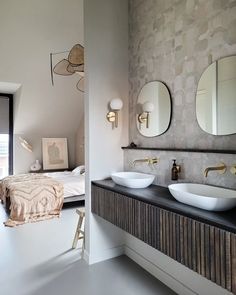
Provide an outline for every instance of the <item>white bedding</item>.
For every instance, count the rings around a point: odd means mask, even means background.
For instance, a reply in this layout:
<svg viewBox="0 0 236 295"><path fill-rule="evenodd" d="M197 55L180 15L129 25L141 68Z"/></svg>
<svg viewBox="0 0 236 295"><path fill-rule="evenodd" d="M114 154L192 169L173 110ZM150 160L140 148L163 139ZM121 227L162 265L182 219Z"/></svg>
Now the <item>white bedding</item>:
<svg viewBox="0 0 236 295"><path fill-rule="evenodd" d="M58 181L64 185L64 198L66 198L74 196L84 195L85 193L85 175L80 175L82 174L76 175L75 176L72 172L66 171L62 172L55 172L45 173L46 176L51 177Z"/></svg>

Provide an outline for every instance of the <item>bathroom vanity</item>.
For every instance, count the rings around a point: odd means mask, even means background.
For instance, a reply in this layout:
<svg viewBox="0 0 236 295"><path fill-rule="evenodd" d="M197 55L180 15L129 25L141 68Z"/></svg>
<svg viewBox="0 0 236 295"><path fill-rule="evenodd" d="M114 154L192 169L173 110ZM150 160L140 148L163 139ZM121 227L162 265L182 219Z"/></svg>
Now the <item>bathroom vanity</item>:
<svg viewBox="0 0 236 295"><path fill-rule="evenodd" d="M117 185L112 180L92 181L92 212L146 243L161 252L231 292L236 293L236 208L229 211L221 212L210 212L183 204L176 201L169 192L168 188L155 185L152 185L144 189L132 189Z"/></svg>

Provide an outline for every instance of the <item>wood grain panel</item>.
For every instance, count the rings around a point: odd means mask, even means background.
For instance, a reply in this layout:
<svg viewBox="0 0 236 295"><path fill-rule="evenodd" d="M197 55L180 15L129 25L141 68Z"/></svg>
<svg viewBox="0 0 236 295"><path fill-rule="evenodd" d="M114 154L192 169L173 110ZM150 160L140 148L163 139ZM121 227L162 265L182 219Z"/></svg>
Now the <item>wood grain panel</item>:
<svg viewBox="0 0 236 295"><path fill-rule="evenodd" d="M124 230L158 250L219 285L236 295L236 235L234 234L180 215L114 192L92 185L92 212Z"/></svg>
<svg viewBox="0 0 236 295"><path fill-rule="evenodd" d="M193 220L192 223L192 268L196 273L197 271L197 259L196 242L196 221Z"/></svg>
<svg viewBox="0 0 236 295"><path fill-rule="evenodd" d="M196 266L197 270L196 268L197 273L201 274L201 242L200 227L200 223L198 222L196 222L196 264L197 264Z"/></svg>
<svg viewBox="0 0 236 295"><path fill-rule="evenodd" d="M184 217L182 216L180 216L180 226L179 224L180 228L179 227L180 235L180 263L183 264L184 264L184 250L185 252L184 245Z"/></svg>
<svg viewBox="0 0 236 295"><path fill-rule="evenodd" d="M205 234L204 227L205 225L201 223L200 226L200 238L201 242L200 246L201 256L201 275L205 277L205 272L206 268L205 263Z"/></svg>
<svg viewBox="0 0 236 295"><path fill-rule="evenodd" d="M226 233L226 240L225 238L226 244L226 287L230 292L232 288L231 273L231 267L232 263L231 256L231 234L227 232Z"/></svg>
<svg viewBox="0 0 236 295"><path fill-rule="evenodd" d="M178 262L182 262L180 260L180 252L181 254L180 250L181 252L180 245L180 216L175 214L175 219L176 229L175 227L176 235L176 259Z"/></svg>
<svg viewBox="0 0 236 295"><path fill-rule="evenodd" d="M220 275L221 275L220 270L221 265L220 264L220 230L217 228L215 228L215 238L214 242L215 250L215 262L216 282L219 286L221 284L221 280Z"/></svg>
<svg viewBox="0 0 236 295"><path fill-rule="evenodd" d="M221 263L220 269L221 273L220 275L221 279L221 283L220 285L224 288L226 288L226 245L225 247L226 240L225 233L226 232L222 231L220 233L220 265Z"/></svg>
<svg viewBox="0 0 236 295"><path fill-rule="evenodd" d="M236 293L236 236L234 235L232 235L231 238L231 244L232 254L231 252L232 260L232 291L235 295Z"/></svg>
<svg viewBox="0 0 236 295"><path fill-rule="evenodd" d="M190 248L189 250L188 243L188 218L186 217L184 217L184 265L189 266L189 253L191 250Z"/></svg>
<svg viewBox="0 0 236 295"><path fill-rule="evenodd" d="M208 225L204 225L204 235L205 243L204 241L205 247L205 277L208 279L210 279L211 276L209 275L211 274L210 269L210 226Z"/></svg>
<svg viewBox="0 0 236 295"><path fill-rule="evenodd" d="M169 256L172 258L174 258L174 245L173 241L174 237L173 228L173 222L174 218L173 217L173 213L171 212L169 212L169 246L170 244L169 249Z"/></svg>
<svg viewBox="0 0 236 295"><path fill-rule="evenodd" d="M192 239L192 220L188 218L186 218L187 220L187 238L188 260L187 266L192 269L193 269L193 265L192 261L193 256Z"/></svg>

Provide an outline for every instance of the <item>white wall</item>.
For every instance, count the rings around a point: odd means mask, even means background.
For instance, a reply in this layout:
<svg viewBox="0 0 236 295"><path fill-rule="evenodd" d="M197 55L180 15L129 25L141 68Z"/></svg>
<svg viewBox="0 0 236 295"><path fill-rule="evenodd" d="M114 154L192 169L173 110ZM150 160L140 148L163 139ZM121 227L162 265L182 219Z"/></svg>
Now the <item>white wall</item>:
<svg viewBox="0 0 236 295"><path fill-rule="evenodd" d="M128 0L102 0L98 1L90 0L86 0L84 13L85 25L85 51L86 57L85 61L86 69L85 104L85 128L86 172L86 253L86 259L91 263L106 259L121 254L123 250L123 232L99 218L91 214L91 180L107 178L113 171L123 170L123 153L120 147L128 144ZM115 97L119 97L124 101L124 106L119 118L119 128L112 130L111 125L106 119L107 107L110 100Z"/></svg>
<svg viewBox="0 0 236 295"><path fill-rule="evenodd" d="M76 161L77 165L84 165L85 161L85 153L84 149L85 141L85 134L84 130L85 126L84 121L84 116L83 116L80 122L79 127L77 131L76 142Z"/></svg>
<svg viewBox="0 0 236 295"><path fill-rule="evenodd" d="M15 173L27 171L30 165L36 158L41 159L41 137L68 137L69 143L70 165L75 165L75 154L76 132L83 114L83 94L77 90L75 86L78 79L76 76L70 77L55 76L55 86L52 88L50 77L50 64L49 56L50 52L69 50L74 44L79 43L83 44L83 0L40 0L1 0L0 15L0 38L1 42L0 53L0 82L7 82L21 84L21 88L20 95L15 96L15 123L16 145L19 133L24 136L33 146L34 150L34 154L25 154L24 150L20 149L16 146L15 153ZM64 55L55 57L54 61L62 59Z"/></svg>

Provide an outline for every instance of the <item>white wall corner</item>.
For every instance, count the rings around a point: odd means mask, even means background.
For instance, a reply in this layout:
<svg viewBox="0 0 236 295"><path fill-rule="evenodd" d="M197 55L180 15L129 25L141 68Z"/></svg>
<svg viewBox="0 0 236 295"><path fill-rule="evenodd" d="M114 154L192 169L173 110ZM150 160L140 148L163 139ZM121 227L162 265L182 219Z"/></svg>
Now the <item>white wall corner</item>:
<svg viewBox="0 0 236 295"><path fill-rule="evenodd" d="M107 249L105 249L101 251L98 252L100 253L90 255L86 250L84 253L84 259L89 265L104 261L110 259L123 255L125 253L124 246L125 245L121 245L113 248Z"/></svg>

